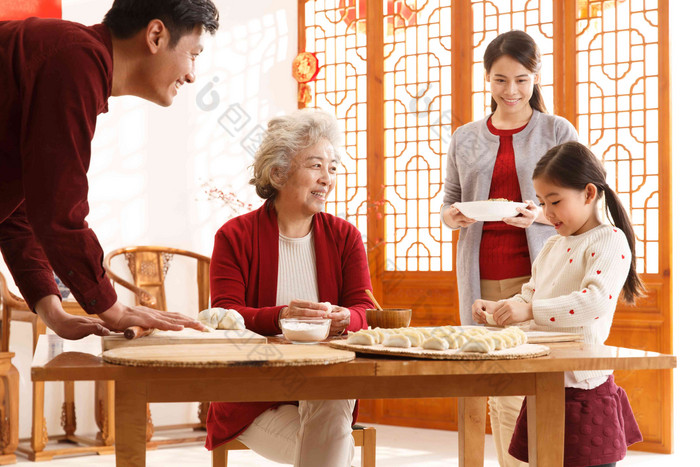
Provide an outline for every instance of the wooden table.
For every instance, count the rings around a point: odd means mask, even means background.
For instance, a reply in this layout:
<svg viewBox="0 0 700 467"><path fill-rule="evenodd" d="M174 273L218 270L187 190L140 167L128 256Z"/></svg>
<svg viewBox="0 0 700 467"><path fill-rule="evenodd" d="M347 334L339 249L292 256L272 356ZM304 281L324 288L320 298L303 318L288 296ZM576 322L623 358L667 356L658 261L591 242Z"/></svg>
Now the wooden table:
<svg viewBox="0 0 700 467"><path fill-rule="evenodd" d="M483 466L486 410L485 396L527 394L530 447L530 466L555 466L563 464L564 431L564 371L576 370L612 369L620 370L672 368L676 366L676 356L605 346L593 346L579 343L553 344L550 356L533 359L485 361L447 361L362 357L350 362L324 366L280 367L271 368L251 366L210 368L134 367L109 364L101 359L100 339L93 336L76 342L66 341L54 335L41 336L32 365L32 381L77 380L115 380L116 414L116 457L118 466L144 466L146 453L146 402L229 401L256 401L313 399L460 397L459 438L460 466Z"/></svg>

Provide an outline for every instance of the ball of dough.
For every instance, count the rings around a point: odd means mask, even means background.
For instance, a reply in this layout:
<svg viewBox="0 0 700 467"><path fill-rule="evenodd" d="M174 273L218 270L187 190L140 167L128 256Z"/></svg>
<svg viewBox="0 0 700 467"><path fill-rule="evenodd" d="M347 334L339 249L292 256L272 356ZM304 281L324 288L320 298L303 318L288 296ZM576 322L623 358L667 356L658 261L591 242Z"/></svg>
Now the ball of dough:
<svg viewBox="0 0 700 467"><path fill-rule="evenodd" d="M212 329L217 329L220 321L222 320L226 313L226 310L222 308L211 308L200 311L197 317L197 320L206 326Z"/></svg>
<svg viewBox="0 0 700 467"><path fill-rule="evenodd" d="M227 309L223 317L219 322L218 329L235 330L241 330L245 329L245 322L243 316L235 310L231 309Z"/></svg>

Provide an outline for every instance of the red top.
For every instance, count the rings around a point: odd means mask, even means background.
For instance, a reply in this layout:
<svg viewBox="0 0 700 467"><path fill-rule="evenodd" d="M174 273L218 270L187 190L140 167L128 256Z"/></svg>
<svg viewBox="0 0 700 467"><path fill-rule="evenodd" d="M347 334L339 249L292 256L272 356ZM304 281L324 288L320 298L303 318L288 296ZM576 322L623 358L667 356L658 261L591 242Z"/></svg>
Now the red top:
<svg viewBox="0 0 700 467"><path fill-rule="evenodd" d="M279 234L276 212L270 201L257 210L230 220L220 228L216 235L210 270L211 306L235 309L244 317L246 328L263 335L275 335L281 333L278 323L279 312L285 306L276 306ZM318 213L313 218L313 232L319 300L348 308L351 314L348 331L356 331L367 327L365 309L374 307L364 291L371 288L368 262L360 232L350 223L326 213ZM259 415L271 407L279 406L282 402L262 402L244 403L212 402L208 413L206 447L211 450L237 436ZM357 417L357 404L354 411L353 424Z"/></svg>
<svg viewBox="0 0 700 467"><path fill-rule="evenodd" d="M531 275L531 263L525 230L518 227L511 226L503 222L484 222L479 255L481 279L492 280L500 280L516 277ZM494 127L489 118L487 125L490 132L499 137L500 143L492 175L489 198L503 198L517 202L523 202L516 170L515 157L512 141L512 136L524 129L526 125L516 129L506 130L499 130Z"/></svg>
<svg viewBox="0 0 700 467"><path fill-rule="evenodd" d="M43 297L53 294L60 296L53 277L52 267L88 313L101 313L116 303L116 294L102 267L103 252L95 235L85 221L89 208L87 199L88 187L87 173L91 156L91 143L98 113L106 112L112 84L112 45L109 31L105 25L86 26L62 20L30 18L22 21L0 22L0 159L0 249L19 289L31 308Z"/></svg>

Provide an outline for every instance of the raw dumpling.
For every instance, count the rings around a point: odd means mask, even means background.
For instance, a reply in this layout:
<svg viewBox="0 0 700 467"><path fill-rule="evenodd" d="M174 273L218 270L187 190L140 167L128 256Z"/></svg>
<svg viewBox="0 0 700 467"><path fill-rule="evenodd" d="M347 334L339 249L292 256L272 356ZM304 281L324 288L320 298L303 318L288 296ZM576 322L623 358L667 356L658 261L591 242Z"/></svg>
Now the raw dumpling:
<svg viewBox="0 0 700 467"><path fill-rule="evenodd" d="M432 350L446 350L449 348L449 344L445 339L440 337L433 336L428 338L423 342L422 347L423 349Z"/></svg>
<svg viewBox="0 0 700 467"><path fill-rule="evenodd" d="M511 326L500 332L507 333L513 337L517 341L517 345L527 343L527 334L523 330L516 326Z"/></svg>
<svg viewBox="0 0 700 467"><path fill-rule="evenodd" d="M403 330L401 334L409 338L412 347L420 347L423 342L425 338L423 334L414 329L406 328L408 329Z"/></svg>
<svg viewBox="0 0 700 467"><path fill-rule="evenodd" d="M512 342L511 337L507 335L499 332L495 332L491 336L495 343L495 350L499 350L506 349L512 347L511 342Z"/></svg>
<svg viewBox="0 0 700 467"><path fill-rule="evenodd" d="M410 339L406 336L401 334L392 334L387 336L385 340L383 341L383 345L387 347L409 348L411 347L411 343Z"/></svg>
<svg viewBox="0 0 700 467"><path fill-rule="evenodd" d="M357 332L351 332L347 340L347 344L364 345L374 345L375 343L374 336L368 333L361 331Z"/></svg>
<svg viewBox="0 0 700 467"><path fill-rule="evenodd" d="M446 340L450 349L455 349L459 348L467 342L468 338L460 333L461 334L449 334L442 339Z"/></svg>
<svg viewBox="0 0 700 467"><path fill-rule="evenodd" d="M326 313L331 313L333 308L333 305L329 302L322 302L321 305L324 305L325 309L324 311L328 312Z"/></svg>
<svg viewBox="0 0 700 467"><path fill-rule="evenodd" d="M468 342L463 345L460 350L463 352L471 352L486 353L490 352L494 350L493 345L493 341L485 339L486 338L479 336L475 336L477 337L470 338Z"/></svg>
<svg viewBox="0 0 700 467"><path fill-rule="evenodd" d="M223 317L218 324L218 329L235 330L241 330L245 329L245 322L243 316L235 310L231 309L226 309Z"/></svg>

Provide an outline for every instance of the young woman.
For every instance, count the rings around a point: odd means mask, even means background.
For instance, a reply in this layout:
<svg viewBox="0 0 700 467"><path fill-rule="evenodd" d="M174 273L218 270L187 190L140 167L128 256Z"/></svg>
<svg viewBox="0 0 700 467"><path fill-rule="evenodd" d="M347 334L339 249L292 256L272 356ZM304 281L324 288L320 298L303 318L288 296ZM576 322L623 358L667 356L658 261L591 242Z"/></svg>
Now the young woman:
<svg viewBox="0 0 700 467"><path fill-rule="evenodd" d="M500 35L488 45L484 57L486 77L490 85L492 114L483 119L460 127L454 133L448 153L442 220L449 228L461 229L457 250L457 274L462 324L472 324L471 305L476 299L500 300L516 295L529 278L532 263L545 242L555 231L544 218L534 202L535 194L531 179L533 168L541 156L552 147L564 142L577 140L577 132L568 121L558 116L547 114L540 89L541 56L536 42L524 32L515 30ZM489 397L491 423L500 465L508 467L522 465L508 455L507 450L523 397ZM464 216L452 205L456 202L478 201L493 198L505 198L512 201L528 200L527 209L519 209L520 215L497 222L477 222Z"/></svg>

